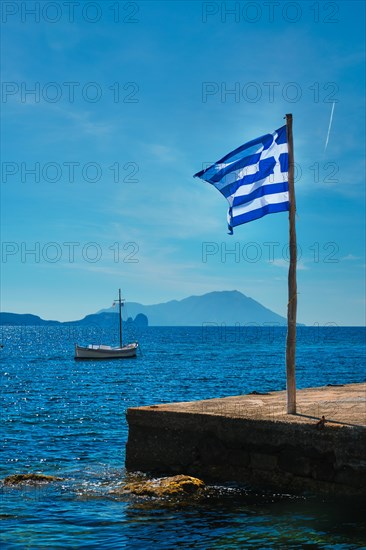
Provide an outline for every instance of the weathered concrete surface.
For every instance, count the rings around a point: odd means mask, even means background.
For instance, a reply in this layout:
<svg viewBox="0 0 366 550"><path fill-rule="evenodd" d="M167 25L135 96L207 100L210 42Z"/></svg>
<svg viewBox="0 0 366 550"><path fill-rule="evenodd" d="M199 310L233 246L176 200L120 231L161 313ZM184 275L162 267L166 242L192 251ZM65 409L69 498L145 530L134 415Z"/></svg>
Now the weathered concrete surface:
<svg viewBox="0 0 366 550"><path fill-rule="evenodd" d="M334 494L366 495L366 384L351 384L343 386L313 388L297 391L297 415L286 415L286 392L276 392L266 395L248 395L192 402L167 404L128 409L129 436L127 445L126 464L128 469L150 472L187 474L213 480L241 481L256 486L266 486L288 491L301 492L307 491ZM318 430L316 424L324 414L326 421L324 429Z"/></svg>

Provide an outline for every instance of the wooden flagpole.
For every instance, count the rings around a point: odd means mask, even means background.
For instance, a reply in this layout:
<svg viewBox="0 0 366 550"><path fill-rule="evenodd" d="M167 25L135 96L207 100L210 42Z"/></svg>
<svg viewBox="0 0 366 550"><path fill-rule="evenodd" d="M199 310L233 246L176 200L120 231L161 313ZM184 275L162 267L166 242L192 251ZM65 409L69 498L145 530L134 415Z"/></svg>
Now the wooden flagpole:
<svg viewBox="0 0 366 550"><path fill-rule="evenodd" d="M295 369L296 347L296 325L297 303L297 288L296 273L297 255L296 232L295 220L296 212L296 206L294 182L294 158L293 143L292 120L292 114L286 114L286 124L288 147L288 175L289 197L290 208L289 211L289 240L290 260L288 278L288 302L287 317L288 323L286 345L286 366L287 388L287 414L296 414L296 382Z"/></svg>

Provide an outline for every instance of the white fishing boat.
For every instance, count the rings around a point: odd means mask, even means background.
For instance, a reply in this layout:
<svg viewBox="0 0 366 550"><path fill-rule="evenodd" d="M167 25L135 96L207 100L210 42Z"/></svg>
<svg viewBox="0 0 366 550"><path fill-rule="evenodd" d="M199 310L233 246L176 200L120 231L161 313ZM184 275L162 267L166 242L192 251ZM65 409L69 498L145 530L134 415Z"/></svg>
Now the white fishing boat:
<svg viewBox="0 0 366 550"><path fill-rule="evenodd" d="M91 344L87 346L80 346L75 343L75 359L97 359L128 358L135 357L137 352L138 343L136 342L125 345L122 344L122 309L123 301L121 298L121 291L119 288L119 296L118 300L119 308L119 334L120 346L113 346L98 344Z"/></svg>
<svg viewBox="0 0 366 550"><path fill-rule="evenodd" d="M136 356L136 352L138 347L138 343L132 343L125 346L118 347L114 347L105 345L89 345L86 347L75 345L75 359L100 359L123 358L128 358Z"/></svg>

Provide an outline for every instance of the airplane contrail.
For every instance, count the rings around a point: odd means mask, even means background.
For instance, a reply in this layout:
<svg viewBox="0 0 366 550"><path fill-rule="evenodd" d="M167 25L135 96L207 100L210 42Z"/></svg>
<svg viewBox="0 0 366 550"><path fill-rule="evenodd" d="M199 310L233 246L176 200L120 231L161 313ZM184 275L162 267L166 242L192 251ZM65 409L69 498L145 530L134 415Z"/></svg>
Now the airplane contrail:
<svg viewBox="0 0 366 550"><path fill-rule="evenodd" d="M333 117L334 110L335 106L335 102L333 102L330 118L330 119L327 136L325 145L324 152L325 152L327 147L330 133Z"/></svg>

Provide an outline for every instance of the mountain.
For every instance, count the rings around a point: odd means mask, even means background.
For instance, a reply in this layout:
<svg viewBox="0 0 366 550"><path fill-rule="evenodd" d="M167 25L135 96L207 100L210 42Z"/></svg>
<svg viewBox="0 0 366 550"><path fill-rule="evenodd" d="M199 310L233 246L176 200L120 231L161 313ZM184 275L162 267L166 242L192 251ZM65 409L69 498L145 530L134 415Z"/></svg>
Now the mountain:
<svg viewBox="0 0 366 550"><path fill-rule="evenodd" d="M23 325L40 326L52 326L61 324L59 321L45 320L36 315L28 314L19 314L4 312L0 312L0 325L15 326Z"/></svg>
<svg viewBox="0 0 366 550"><path fill-rule="evenodd" d="M44 320L38 316L30 314L19 314L4 312L0 312L0 326L79 326L83 327L84 326L91 327L91 326L115 329L117 326L116 317L114 312L106 312L95 314L86 315L82 320L64 322ZM136 327L143 327L148 326L148 320L146 316L142 314L138 314L135 319L130 318L125 322Z"/></svg>
<svg viewBox="0 0 366 550"><path fill-rule="evenodd" d="M101 312L87 315L83 319L75 321L64 322L63 325L74 326L92 326L92 325L105 327L116 328L118 321L116 323L116 315L117 311L103 311ZM143 314L137 314L134 320L130 317L127 319L123 319L123 321L135 326L142 327L148 326L148 318Z"/></svg>
<svg viewBox="0 0 366 550"><path fill-rule="evenodd" d="M178 301L174 300L154 305L144 305L134 302L128 302L123 308L123 321L139 327L149 326L185 326L220 325L224 324L228 326L255 324L286 325L287 319L270 310L251 298L237 291L217 291L198 296L192 296ZM116 314L119 309L115 306L87 316L80 320L61 323L57 321L46 321L37 316L28 314L0 313L0 325L61 325L116 327Z"/></svg>
<svg viewBox="0 0 366 550"><path fill-rule="evenodd" d="M283 325L287 323L287 319L270 310L251 298L237 291L217 291L198 296L192 296L179 301L175 300L164 303L152 305L144 305L134 302L128 302L123 309L123 318L130 316L135 316L142 313L148 317L150 326L200 326L205 323L224 324L228 326L233 326L237 323L243 324L254 323L261 324L266 323L270 324ZM99 313L116 312L117 308L113 307Z"/></svg>

